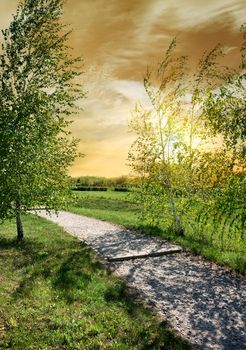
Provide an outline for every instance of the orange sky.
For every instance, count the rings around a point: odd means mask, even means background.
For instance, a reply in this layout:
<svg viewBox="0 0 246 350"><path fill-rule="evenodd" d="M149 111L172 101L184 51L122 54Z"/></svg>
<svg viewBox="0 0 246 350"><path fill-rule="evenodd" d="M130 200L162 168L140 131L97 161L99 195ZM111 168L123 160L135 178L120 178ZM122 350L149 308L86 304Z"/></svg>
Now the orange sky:
<svg viewBox="0 0 246 350"><path fill-rule="evenodd" d="M212 47L219 42L231 49L228 58L231 62L235 61L236 51L241 42L239 31L240 25L246 21L246 0L92 0L67 0L64 10L64 19L66 23L70 23L74 31L71 36L70 43L77 55L83 56L85 62L84 87L87 92L87 99L80 102L84 111L73 119L72 133L81 140L79 148L86 155L83 159L78 159L71 170L72 176L87 175L116 176L129 173L130 169L126 167L126 161L128 150L135 137L128 132L128 124L130 113L137 101L147 102L142 83L147 64L152 65L158 62L173 37L176 36L178 41L178 50L194 59L200 56L203 51ZM3 29L8 26L12 14L16 9L18 0L0 0L0 25Z"/></svg>

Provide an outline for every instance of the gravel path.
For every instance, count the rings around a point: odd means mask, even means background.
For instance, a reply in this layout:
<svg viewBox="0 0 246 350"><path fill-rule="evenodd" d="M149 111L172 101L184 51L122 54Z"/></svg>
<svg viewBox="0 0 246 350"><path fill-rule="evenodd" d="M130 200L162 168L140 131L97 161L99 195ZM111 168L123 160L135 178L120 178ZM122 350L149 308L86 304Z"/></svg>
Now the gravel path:
<svg viewBox="0 0 246 350"><path fill-rule="evenodd" d="M228 270L185 252L180 252L158 257L151 257L110 263L113 269L132 286L136 288L141 297L149 304L155 307L162 316L170 322L171 326L175 329L197 349L230 350L246 350L246 279ZM129 255L134 255L176 249L178 247L154 238L147 238L124 228L102 221L66 212L60 212L58 217L55 215L47 216L43 211L38 214L60 225L68 232L84 241L105 258L116 258Z"/></svg>

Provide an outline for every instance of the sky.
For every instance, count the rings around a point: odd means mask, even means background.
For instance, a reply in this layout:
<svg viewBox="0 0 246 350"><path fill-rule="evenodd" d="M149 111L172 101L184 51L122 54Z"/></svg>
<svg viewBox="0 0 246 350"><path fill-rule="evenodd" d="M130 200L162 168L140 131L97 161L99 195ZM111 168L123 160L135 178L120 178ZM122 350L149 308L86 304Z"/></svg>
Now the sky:
<svg viewBox="0 0 246 350"><path fill-rule="evenodd" d="M75 54L84 58L84 73L82 79L87 97L80 102L83 111L74 117L74 121L71 127L72 134L80 139L79 150L86 156L77 160L69 173L73 176L90 175L111 177L129 174L131 169L127 166L127 155L130 147L135 137L129 130L128 126L132 111L137 102L148 103L143 86L143 79L147 66L156 66L163 56L166 49L173 38L177 37L177 50L182 54L190 55L193 65L205 50L212 49L218 42L228 48L228 63L236 63L238 49L241 43L241 36L239 31L241 24L246 22L246 0L94 0L66 0L63 18L64 22L70 24L73 31L69 40ZM18 0L0 0L0 29L8 27L11 19L11 15L15 12Z"/></svg>

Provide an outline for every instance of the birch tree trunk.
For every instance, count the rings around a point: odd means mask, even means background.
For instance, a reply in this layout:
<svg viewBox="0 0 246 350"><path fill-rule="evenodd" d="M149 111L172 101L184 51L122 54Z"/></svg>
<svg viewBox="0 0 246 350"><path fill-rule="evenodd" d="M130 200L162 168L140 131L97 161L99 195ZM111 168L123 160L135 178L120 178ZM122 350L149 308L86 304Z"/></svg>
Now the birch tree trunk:
<svg viewBox="0 0 246 350"><path fill-rule="evenodd" d="M174 195L173 191L172 190L170 191L171 197L171 205L173 213L175 228L176 233L180 236L184 236L184 230L182 226L182 224L180 218L177 213L175 202Z"/></svg>
<svg viewBox="0 0 246 350"><path fill-rule="evenodd" d="M22 224L20 212L20 202L18 199L16 202L16 218L17 234L17 239L18 241L22 241L24 236L23 226Z"/></svg>

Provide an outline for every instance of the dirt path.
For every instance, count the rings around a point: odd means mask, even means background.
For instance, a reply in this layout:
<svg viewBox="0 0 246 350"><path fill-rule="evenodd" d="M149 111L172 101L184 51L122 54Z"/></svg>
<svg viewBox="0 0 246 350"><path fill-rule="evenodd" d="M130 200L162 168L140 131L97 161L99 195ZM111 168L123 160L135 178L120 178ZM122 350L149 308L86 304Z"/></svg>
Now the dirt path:
<svg viewBox="0 0 246 350"><path fill-rule="evenodd" d="M174 252L170 254L156 257L144 257L144 255L155 252L164 253L171 250L179 250L179 247L164 242L154 238L147 238L121 227L102 221L66 212L60 212L58 218L55 214L50 217L40 211L40 215L60 225L68 232L86 242L102 256L107 259L116 260L140 254L141 258L121 261L114 261L110 263L117 273L130 285L136 288L143 299L149 304L154 306L163 317L170 322L171 326L175 329L196 348L204 350L210 349L217 350L246 350L246 279L232 272L185 252Z"/></svg>

